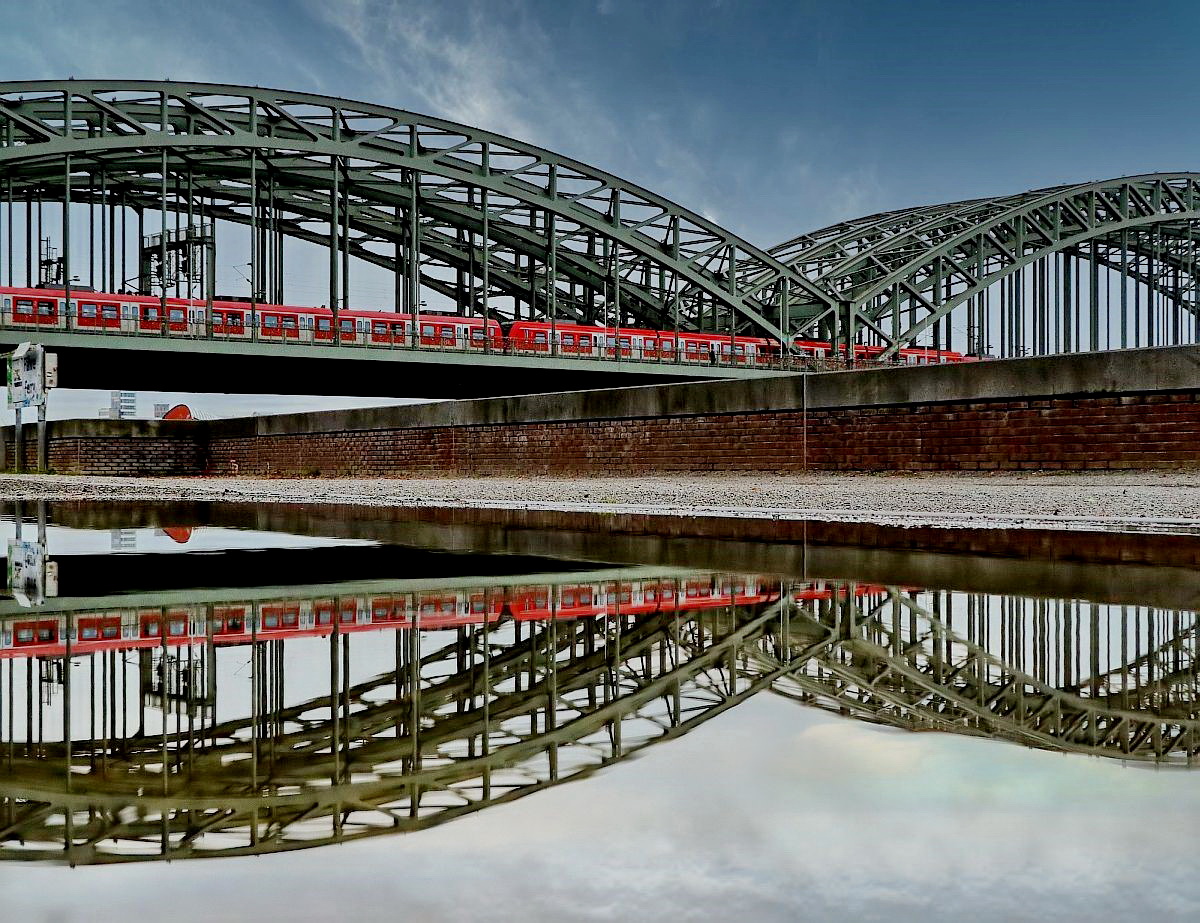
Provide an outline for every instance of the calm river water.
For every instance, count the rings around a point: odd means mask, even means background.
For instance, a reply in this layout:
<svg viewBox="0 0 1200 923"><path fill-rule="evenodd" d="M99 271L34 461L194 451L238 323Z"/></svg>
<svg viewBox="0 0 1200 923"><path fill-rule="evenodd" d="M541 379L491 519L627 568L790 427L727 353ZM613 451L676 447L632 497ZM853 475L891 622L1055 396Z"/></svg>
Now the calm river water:
<svg viewBox="0 0 1200 923"><path fill-rule="evenodd" d="M846 545L545 529L456 515L331 507L23 505L0 518L10 582L0 607L0 919L21 921L210 920L908 919L1195 918L1200 885L1193 868L1200 807L1197 629L1200 583L1192 569L1108 542L1094 562L1077 536L1024 556Z"/></svg>

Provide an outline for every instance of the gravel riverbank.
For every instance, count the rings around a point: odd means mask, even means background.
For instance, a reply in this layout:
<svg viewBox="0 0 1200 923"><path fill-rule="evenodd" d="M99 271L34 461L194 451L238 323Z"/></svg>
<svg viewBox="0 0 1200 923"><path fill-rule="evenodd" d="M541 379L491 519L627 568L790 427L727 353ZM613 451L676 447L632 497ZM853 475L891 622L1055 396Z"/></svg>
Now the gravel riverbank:
<svg viewBox="0 0 1200 923"><path fill-rule="evenodd" d="M0 476L0 500L228 500L262 502L334 502L376 505L425 505L502 508L528 508L855 521L892 524L1030 528L1200 530L1200 472L1171 471L1070 474L936 475L813 474L801 476L731 475L724 474L658 477L564 478L382 479L129 478L17 475Z"/></svg>

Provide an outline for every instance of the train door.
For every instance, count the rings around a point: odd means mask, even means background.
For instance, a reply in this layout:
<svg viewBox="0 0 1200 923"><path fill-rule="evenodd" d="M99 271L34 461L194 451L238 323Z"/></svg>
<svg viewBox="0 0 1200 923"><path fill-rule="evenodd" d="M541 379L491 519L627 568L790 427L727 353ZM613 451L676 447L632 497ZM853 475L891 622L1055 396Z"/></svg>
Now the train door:
<svg viewBox="0 0 1200 923"><path fill-rule="evenodd" d="M192 305L187 308L187 312L189 321L189 333L193 336L203 336L207 335L205 310Z"/></svg>
<svg viewBox="0 0 1200 923"><path fill-rule="evenodd" d="M101 327L100 307L98 303L80 300L77 304L75 312L74 325L79 329L87 330L92 329L97 329Z"/></svg>

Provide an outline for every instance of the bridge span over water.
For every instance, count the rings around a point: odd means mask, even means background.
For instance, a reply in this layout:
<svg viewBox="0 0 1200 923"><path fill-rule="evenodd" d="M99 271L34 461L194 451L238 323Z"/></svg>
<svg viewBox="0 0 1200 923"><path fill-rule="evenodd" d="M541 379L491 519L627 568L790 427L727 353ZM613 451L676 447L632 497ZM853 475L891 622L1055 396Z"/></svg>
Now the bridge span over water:
<svg viewBox="0 0 1200 923"><path fill-rule="evenodd" d="M758 246L656 193L582 162L492 132L378 105L284 90L163 81L68 80L0 83L0 284L65 288L68 300L89 291L199 300L233 294L249 307L294 303L297 277L336 315L355 308L551 325L546 355L484 354L470 350L362 349L224 341L219 337L123 337L77 329L36 330L36 338L63 353L62 384L70 386L456 397L777 374L806 367L768 368L734 358L734 337L762 338L797 356L797 341L826 343L831 353L891 360L916 347L1002 357L1193 343L1200 339L1195 244L1200 175L1187 172L1134 176L885 212L804 234L771 249ZM665 361L662 355L573 357L557 325L729 336L731 351L710 362ZM31 335L0 328L0 346Z"/></svg>

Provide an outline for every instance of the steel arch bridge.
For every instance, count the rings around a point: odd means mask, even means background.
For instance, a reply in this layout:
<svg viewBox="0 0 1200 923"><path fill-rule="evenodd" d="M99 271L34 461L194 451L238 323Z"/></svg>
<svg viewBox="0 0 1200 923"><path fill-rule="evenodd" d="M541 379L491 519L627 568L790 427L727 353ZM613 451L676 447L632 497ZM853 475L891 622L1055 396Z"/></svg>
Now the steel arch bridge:
<svg viewBox="0 0 1200 923"><path fill-rule="evenodd" d="M957 613L963 594L889 586L782 582L760 601L711 609L569 619L468 625L452 631L395 630L395 669L353 679L349 634L329 635L328 690L287 698L284 641L254 641L239 672L251 713L212 721L188 712L171 726L120 729L115 702L126 697L112 656L93 654L91 696L62 692L64 738L18 738L20 715L0 738L0 860L56 860L83 864L243 855L283 851L424 829L579 778L683 734L767 690L854 719L914 731L934 730L998 739L1047 750L1190 768L1200 753L1200 704L1194 612L1141 610L1102 614L1087 603L1049 610L1049 600L973 594ZM347 588L336 585L278 588L289 598L328 598ZM1100 625L1113 619L1116 644L1105 645ZM616 571L612 587L643 571Z"/></svg>
<svg viewBox="0 0 1200 923"><path fill-rule="evenodd" d="M243 252L250 303L283 304L297 258L329 284L324 300L332 310L384 306L366 279L389 278L388 308L415 314L431 300L433 310L510 322L522 320L634 327L828 341L849 353L852 343L880 346L883 361L914 345L999 357L1200 342L1196 255L1200 174L1170 173L1134 176L877 214L808 233L766 250L660 195L587 164L502 135L393 108L319 95L253 87L163 81L62 80L0 83L0 281L10 285L48 280L115 293L134 281L141 294L214 297L217 246ZM159 361L163 375L197 344L142 343L140 361ZM563 369L535 359L521 389L540 375L565 379ZM652 381L674 378L631 361L620 371ZM706 377L772 373L731 367ZM592 388L601 380L581 376L570 384ZM514 380L519 370L485 359Z"/></svg>

